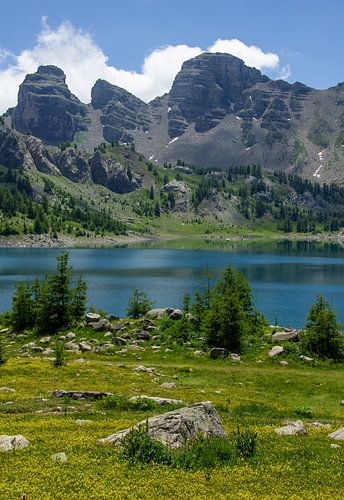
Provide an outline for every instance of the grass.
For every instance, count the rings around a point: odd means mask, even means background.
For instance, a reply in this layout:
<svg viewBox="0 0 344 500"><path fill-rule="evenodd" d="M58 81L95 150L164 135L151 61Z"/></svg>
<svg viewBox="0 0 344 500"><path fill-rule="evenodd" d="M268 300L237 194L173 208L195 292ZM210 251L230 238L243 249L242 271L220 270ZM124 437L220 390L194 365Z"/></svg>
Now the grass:
<svg viewBox="0 0 344 500"><path fill-rule="evenodd" d="M51 362L38 355L27 357L17 351L0 369L0 387L11 387L17 391L12 393L0 392L0 434L22 434L30 440L29 449L0 454L0 498L17 499L24 493L34 499L119 498L123 499L236 498L341 498L344 493L344 480L342 472L344 464L343 447L336 450L330 449L331 440L326 436L329 432L344 426L344 408L339 403L343 398L342 384L344 367L324 364L315 367L291 361L289 366L283 367L267 357L267 350L258 354L264 363L257 364L251 352L240 364L229 360L213 361L206 355L198 357L186 348L176 348L171 352L153 353L148 344L144 352L121 354L82 354L84 363L76 362L78 355L69 355L67 364L56 369ZM131 407L126 402L126 398L142 394L180 399L188 403L211 400L217 409L228 435L235 433L239 424L241 432L257 433L257 454L254 460L240 460L231 465L206 471L189 471L164 465L130 465L121 459L114 447L98 445L98 440L167 409L150 405ZM123 395L124 399L118 398L119 403L88 401L60 400L50 396L53 389L98 390ZM315 420L330 424L332 428L308 428L308 436L279 437L273 430L287 420L300 419L306 422ZM69 456L66 465L53 462L50 457L58 452L64 452ZM155 368L155 374L138 373L133 370L138 364ZM162 389L160 383L174 380L177 389ZM82 426L76 424L76 419L90 419L93 423ZM17 350L18 343L11 348Z"/></svg>

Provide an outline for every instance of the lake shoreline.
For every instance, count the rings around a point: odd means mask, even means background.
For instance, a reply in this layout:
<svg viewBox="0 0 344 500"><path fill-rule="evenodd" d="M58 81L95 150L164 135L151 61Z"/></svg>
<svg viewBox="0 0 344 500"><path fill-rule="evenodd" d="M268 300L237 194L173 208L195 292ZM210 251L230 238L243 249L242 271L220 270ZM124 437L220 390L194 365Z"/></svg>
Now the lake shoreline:
<svg viewBox="0 0 344 500"><path fill-rule="evenodd" d="M218 235L211 236L205 235L194 237L179 237L176 235L167 235L163 236L151 235L138 235L136 234L92 237L88 238L82 237L78 238L67 235L62 235L57 238L53 238L49 235L44 235L4 236L0 236L0 248L59 248L63 249L74 248L86 248L90 249L103 248L114 248L119 247L132 246L171 241L184 241L191 240L196 242L213 243L238 242L260 241L263 240L272 241L277 240L327 242L331 242L339 244L344 244L344 234L315 234L310 235L284 234L265 235L263 234L248 233L237 235L228 235L224 236Z"/></svg>

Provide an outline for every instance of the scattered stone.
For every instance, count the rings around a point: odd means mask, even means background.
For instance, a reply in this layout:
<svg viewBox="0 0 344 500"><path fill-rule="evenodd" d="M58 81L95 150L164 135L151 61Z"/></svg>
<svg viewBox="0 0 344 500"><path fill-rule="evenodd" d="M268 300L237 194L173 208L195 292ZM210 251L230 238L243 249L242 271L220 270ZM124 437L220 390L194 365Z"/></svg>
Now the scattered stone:
<svg viewBox="0 0 344 500"><path fill-rule="evenodd" d="M135 370L132 370L139 373L142 372L153 373L155 369L152 367L146 367L142 365L140 365L133 369Z"/></svg>
<svg viewBox="0 0 344 500"><path fill-rule="evenodd" d="M316 421L314 422L310 422L307 424L309 427L316 428L329 428L331 427L330 424L324 424Z"/></svg>
<svg viewBox="0 0 344 500"><path fill-rule="evenodd" d="M157 351L161 349L161 346L159 345L152 345L151 348L153 351Z"/></svg>
<svg viewBox="0 0 344 500"><path fill-rule="evenodd" d="M228 352L226 349L222 348L212 348L210 351L210 358L213 359L223 359L227 357L228 356Z"/></svg>
<svg viewBox="0 0 344 500"><path fill-rule="evenodd" d="M176 410L152 417L137 424L135 428L143 425L147 425L149 435L166 445L172 448L177 448L183 445L187 441L194 438L199 434L206 436L225 438L227 437L220 420L215 409L210 402L201 402ZM100 440L100 443L117 445L130 432L131 428L129 428Z"/></svg>
<svg viewBox="0 0 344 500"><path fill-rule="evenodd" d="M177 388L176 384L173 382L165 382L161 384L160 387L163 388L169 389L173 389Z"/></svg>
<svg viewBox="0 0 344 500"><path fill-rule="evenodd" d="M145 351L145 348L140 346L136 344L130 344L132 345L128 345L127 348L128 350L137 351Z"/></svg>
<svg viewBox="0 0 344 500"><path fill-rule="evenodd" d="M12 388L6 387L1 387L0 390L0 392L12 393L16 392L16 390Z"/></svg>
<svg viewBox="0 0 344 500"><path fill-rule="evenodd" d="M26 448L29 446L29 442L24 436L20 435L16 435L12 436L8 435L1 435L0 438L0 452L6 452L11 451L17 449L21 449Z"/></svg>
<svg viewBox="0 0 344 500"><path fill-rule="evenodd" d="M32 349L36 347L35 342L29 342L29 343L22 346L24 348L28 349Z"/></svg>
<svg viewBox="0 0 344 500"><path fill-rule="evenodd" d="M64 463L68 462L68 458L66 454L64 452L61 452L51 455L51 459L55 462Z"/></svg>
<svg viewBox="0 0 344 500"><path fill-rule="evenodd" d="M308 433L307 432L302 421L294 421L282 427L275 429L275 432L280 435L289 435L287 436L299 434L301 435L305 435Z"/></svg>
<svg viewBox="0 0 344 500"><path fill-rule="evenodd" d="M134 401L142 399L147 399L153 401L159 405L169 405L186 404L181 400L179 400L167 398L148 396L144 395L139 395L141 396L136 396L129 398L129 401Z"/></svg>
<svg viewBox="0 0 344 500"><path fill-rule="evenodd" d="M113 395L113 393L106 392L90 391L73 391L59 390L55 390L52 392L52 396L58 398L63 398L68 397L76 400L95 399L101 399L104 397Z"/></svg>
<svg viewBox="0 0 344 500"><path fill-rule="evenodd" d="M88 425L93 423L92 420L82 419L78 419L74 422L78 425Z"/></svg>
<svg viewBox="0 0 344 500"><path fill-rule="evenodd" d="M205 353L201 350L196 350L195 352L194 350L194 355L195 355L199 356L204 354Z"/></svg>
<svg viewBox="0 0 344 500"><path fill-rule="evenodd" d="M173 320L178 320L182 319L183 315L183 311L182 311L179 309L175 309L169 314L169 318Z"/></svg>
<svg viewBox="0 0 344 500"><path fill-rule="evenodd" d="M69 332L66 336L67 339L71 340L76 338L76 334L73 332Z"/></svg>
<svg viewBox="0 0 344 500"><path fill-rule="evenodd" d="M315 359L304 355L300 355L300 359L306 362L311 362Z"/></svg>
<svg viewBox="0 0 344 500"><path fill-rule="evenodd" d="M79 350L79 344L72 341L65 343L66 350L67 349Z"/></svg>
<svg viewBox="0 0 344 500"><path fill-rule="evenodd" d="M85 342L81 342L78 344L78 348L79 348L81 352L91 352L92 350L91 346Z"/></svg>
<svg viewBox="0 0 344 500"><path fill-rule="evenodd" d="M299 331L295 330L290 330L286 331L279 331L275 333L272 335L272 339L276 341L298 341L299 339Z"/></svg>
<svg viewBox="0 0 344 500"><path fill-rule="evenodd" d="M286 361L282 361L284 360L280 361L280 365L283 366L287 366L290 364Z"/></svg>
<svg viewBox="0 0 344 500"><path fill-rule="evenodd" d="M122 324L118 323L114 325L112 325L112 331L119 331L123 329L125 327Z"/></svg>
<svg viewBox="0 0 344 500"><path fill-rule="evenodd" d="M10 332L10 329L8 328L3 328L2 330L1 328L0 334L6 334Z"/></svg>
<svg viewBox="0 0 344 500"><path fill-rule="evenodd" d="M344 406L344 401L343 399L340 403L341 406Z"/></svg>
<svg viewBox="0 0 344 500"><path fill-rule="evenodd" d="M45 350L44 348L43 355L45 356L49 356L53 354L54 354L54 350L50 348L46 348Z"/></svg>
<svg viewBox="0 0 344 500"><path fill-rule="evenodd" d="M42 344L46 344L52 341L50 340L52 339L51 336L45 336L47 337L43 337L40 339L40 343Z"/></svg>
<svg viewBox="0 0 344 500"><path fill-rule="evenodd" d="M168 315L165 308L156 308L158 309L153 309L147 312L146 314L146 318L151 319L160 319Z"/></svg>
<svg viewBox="0 0 344 500"><path fill-rule="evenodd" d="M86 312L85 318L87 323L91 323L99 321L101 317L100 314L89 312L87 314Z"/></svg>
<svg viewBox="0 0 344 500"><path fill-rule="evenodd" d="M137 339L140 340L148 341L150 338L149 333L146 331L140 331L135 334Z"/></svg>
<svg viewBox="0 0 344 500"><path fill-rule="evenodd" d="M331 449L337 449L341 447L337 444L335 442L334 444L333 442L330 446Z"/></svg>
<svg viewBox="0 0 344 500"><path fill-rule="evenodd" d="M109 329L111 325L109 321L109 320L105 319L100 319L99 321L95 322L89 323L89 326L95 331L99 332L104 331Z"/></svg>
<svg viewBox="0 0 344 500"><path fill-rule="evenodd" d="M194 316L190 313L186 313L185 316L188 321L192 322L196 322L197 320L195 316Z"/></svg>
<svg viewBox="0 0 344 500"><path fill-rule="evenodd" d="M118 353L116 354L126 354L128 352L127 348L125 348L116 352Z"/></svg>
<svg viewBox="0 0 344 500"><path fill-rule="evenodd" d="M283 351L284 353L284 348L281 346L275 346L268 352L269 357L273 357L282 353Z"/></svg>
<svg viewBox="0 0 344 500"><path fill-rule="evenodd" d="M112 341L116 344L121 345L126 345L127 342L126 339L125 339L121 337L112 337Z"/></svg>
<svg viewBox="0 0 344 500"><path fill-rule="evenodd" d="M337 430L328 435L331 439L338 440L344 440L344 427L342 428Z"/></svg>
<svg viewBox="0 0 344 500"><path fill-rule="evenodd" d="M99 346L96 350L96 352L107 351L111 350L115 348L115 345L110 342L107 342Z"/></svg>
<svg viewBox="0 0 344 500"><path fill-rule="evenodd" d="M230 353L231 360L234 361L239 361L241 360L240 355L233 353L231 355Z"/></svg>
<svg viewBox="0 0 344 500"><path fill-rule="evenodd" d="M109 331L104 334L104 338L107 338L112 337L113 333L110 331Z"/></svg>

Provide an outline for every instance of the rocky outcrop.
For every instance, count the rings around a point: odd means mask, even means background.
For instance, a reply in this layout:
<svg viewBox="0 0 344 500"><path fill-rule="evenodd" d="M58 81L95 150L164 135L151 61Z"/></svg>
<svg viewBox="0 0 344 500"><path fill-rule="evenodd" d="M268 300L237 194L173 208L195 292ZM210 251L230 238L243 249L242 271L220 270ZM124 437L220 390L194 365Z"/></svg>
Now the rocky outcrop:
<svg viewBox="0 0 344 500"><path fill-rule="evenodd" d="M7 168L13 168L17 169L22 168L25 170L32 170L36 169L44 173L58 175L60 174L54 163L54 161L45 145L38 138L28 135L24 135L5 127L0 127L0 164Z"/></svg>
<svg viewBox="0 0 344 500"><path fill-rule="evenodd" d="M91 103L94 109L102 109L101 122L103 125L103 134L105 141L112 142L118 141L128 143L134 141L134 133L136 129L148 130L149 118L148 105L129 92L106 81L100 79L95 83L91 93Z"/></svg>
<svg viewBox="0 0 344 500"><path fill-rule="evenodd" d="M101 399L104 397L114 395L111 393L106 392L90 391L84 391L62 390L55 390L52 392L52 396L58 398L64 398L68 397L76 400L95 399Z"/></svg>
<svg viewBox="0 0 344 500"><path fill-rule="evenodd" d="M111 159L104 159L100 151L97 151L89 160L90 171L93 182L97 184L100 184L119 194L126 193L136 190L143 184L140 176L132 172L129 166L125 167L121 164Z"/></svg>
<svg viewBox="0 0 344 500"><path fill-rule="evenodd" d="M79 150L72 148L68 148L63 151L56 154L54 158L57 166L62 175L67 178L74 182L81 183L85 183L91 179L91 173L89 164L87 160L83 154Z"/></svg>
<svg viewBox="0 0 344 500"><path fill-rule="evenodd" d="M177 448L183 445L187 441L194 438L199 434L206 436L223 438L227 437L216 411L210 402L203 402L188 406L184 408L158 415L138 423L134 428L147 425L148 434L155 439L172 448ZM129 428L100 440L101 444L120 444L120 441L132 430Z"/></svg>
<svg viewBox="0 0 344 500"><path fill-rule="evenodd" d="M170 201L172 211L186 212L189 207L189 201L191 190L185 183L181 181L174 180L164 185L163 190L167 194ZM173 201L171 204L171 199Z"/></svg>
<svg viewBox="0 0 344 500"><path fill-rule="evenodd" d="M279 428L275 429L275 431L278 435L289 436L298 434L299 435L305 435L308 433L307 432L302 421L295 421L287 424L286 425Z"/></svg>
<svg viewBox="0 0 344 500"><path fill-rule="evenodd" d="M29 132L49 144L56 144L65 141L72 141L76 131L87 129L87 107L82 103L69 90L66 84L66 76L62 70L54 66L40 66L36 73L27 75L24 81L20 86L18 96L18 103L13 114L13 122L16 129L25 134Z"/></svg>
<svg viewBox="0 0 344 500"><path fill-rule="evenodd" d="M8 435L1 435L0 438L0 452L5 452L12 451L18 449L23 449L28 447L29 446L29 442L24 436L20 435L16 435L12 436Z"/></svg>

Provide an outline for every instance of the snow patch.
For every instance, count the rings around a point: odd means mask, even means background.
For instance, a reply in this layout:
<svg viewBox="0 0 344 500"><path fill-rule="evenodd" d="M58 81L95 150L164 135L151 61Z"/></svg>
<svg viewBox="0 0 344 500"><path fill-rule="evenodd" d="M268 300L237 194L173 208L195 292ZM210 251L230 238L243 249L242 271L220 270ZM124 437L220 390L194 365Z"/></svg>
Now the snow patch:
<svg viewBox="0 0 344 500"><path fill-rule="evenodd" d="M247 151L251 149L251 147L247 147L246 150Z"/></svg>
<svg viewBox="0 0 344 500"><path fill-rule="evenodd" d="M179 138L180 137L176 137L171 140L169 142L166 146L166 148L171 144L178 140Z"/></svg>
<svg viewBox="0 0 344 500"><path fill-rule="evenodd" d="M154 159L154 155L152 155L149 157L149 161L150 161Z"/></svg>
<svg viewBox="0 0 344 500"><path fill-rule="evenodd" d="M168 112L172 111L171 110L171 107L168 107Z"/></svg>
<svg viewBox="0 0 344 500"><path fill-rule="evenodd" d="M239 120L243 119L241 117L237 116L235 117Z"/></svg>

